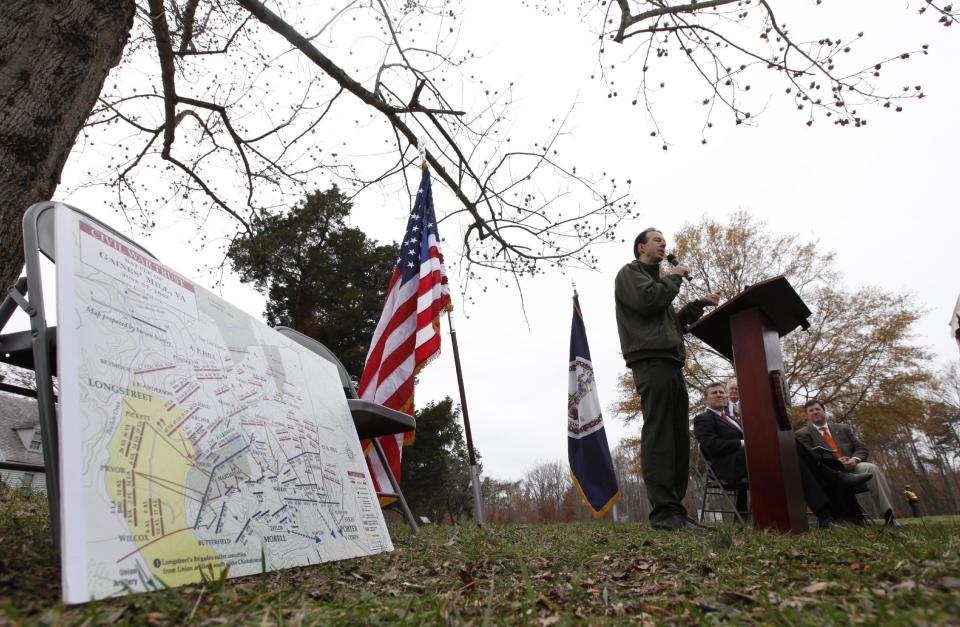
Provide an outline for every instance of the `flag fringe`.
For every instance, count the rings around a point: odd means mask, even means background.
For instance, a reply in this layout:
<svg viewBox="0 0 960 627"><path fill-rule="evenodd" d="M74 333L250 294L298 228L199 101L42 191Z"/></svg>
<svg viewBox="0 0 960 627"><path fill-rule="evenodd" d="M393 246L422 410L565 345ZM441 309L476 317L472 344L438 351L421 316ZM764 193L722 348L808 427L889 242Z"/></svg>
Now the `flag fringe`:
<svg viewBox="0 0 960 627"><path fill-rule="evenodd" d="M453 307L452 303L448 303L443 306L436 316L430 321L435 333L439 336L440 334L440 316L447 311L452 311ZM441 350L439 349L431 355L425 360L416 366L413 372L413 377L416 377L423 368L440 356Z"/></svg>
<svg viewBox="0 0 960 627"><path fill-rule="evenodd" d="M573 483L582 498L584 503L591 512L594 518L601 518L617 503L621 495L619 490L612 496L600 510L596 510L590 502L575 475L572 468L570 468L569 473Z"/></svg>

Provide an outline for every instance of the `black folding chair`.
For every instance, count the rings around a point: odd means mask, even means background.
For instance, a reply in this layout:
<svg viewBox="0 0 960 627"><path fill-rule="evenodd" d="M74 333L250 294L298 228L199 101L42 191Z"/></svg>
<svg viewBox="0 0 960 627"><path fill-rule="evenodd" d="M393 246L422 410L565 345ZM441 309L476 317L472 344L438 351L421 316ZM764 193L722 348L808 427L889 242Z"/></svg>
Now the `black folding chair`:
<svg viewBox="0 0 960 627"><path fill-rule="evenodd" d="M330 362L337 368L358 435L361 440L370 439L380 462L391 485L392 492L378 491L376 496L384 498L395 498L401 509L404 517L415 533L419 532L418 526L409 508L377 438L382 436L399 434L415 430L416 424L412 416L370 401L359 399L353 384L345 368L336 356L323 344L289 327L280 326L274 329L278 332Z"/></svg>
<svg viewBox="0 0 960 627"><path fill-rule="evenodd" d="M704 465L704 474L702 478L701 502L699 519L702 523L706 512L725 514L733 514L735 520L742 524L746 524L749 517L749 498L747 502L746 519L736 506L736 500L739 492L750 488L746 478L736 485L729 485L722 482L715 472L709 459L698 445L697 450ZM721 506L708 507L712 496L715 500L719 499Z"/></svg>

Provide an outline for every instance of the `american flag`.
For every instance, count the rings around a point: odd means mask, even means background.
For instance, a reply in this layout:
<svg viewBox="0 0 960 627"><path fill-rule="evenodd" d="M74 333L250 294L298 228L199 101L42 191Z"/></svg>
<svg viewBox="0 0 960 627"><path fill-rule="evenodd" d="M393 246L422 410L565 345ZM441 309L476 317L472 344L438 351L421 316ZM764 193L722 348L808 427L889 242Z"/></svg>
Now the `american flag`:
<svg viewBox="0 0 960 627"><path fill-rule="evenodd" d="M359 397L411 415L414 411L414 377L440 350L439 318L442 312L452 308L448 281L439 242L433 203L429 170L424 168L421 182L400 250L399 258L390 282L382 314L374 334L359 385ZM413 443L413 432L378 438L395 477L400 478L401 445ZM372 443L368 441L363 444L376 489L389 488L390 484L376 455L370 455Z"/></svg>

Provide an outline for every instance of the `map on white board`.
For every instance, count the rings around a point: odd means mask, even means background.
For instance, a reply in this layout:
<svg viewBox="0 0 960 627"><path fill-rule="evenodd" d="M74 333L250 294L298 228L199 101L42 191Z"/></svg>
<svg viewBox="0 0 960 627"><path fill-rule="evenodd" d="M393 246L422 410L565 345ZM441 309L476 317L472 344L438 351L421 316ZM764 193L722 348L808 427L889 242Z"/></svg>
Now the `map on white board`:
<svg viewBox="0 0 960 627"><path fill-rule="evenodd" d="M71 603L186 584L229 570L230 577L384 552L393 548L373 487L335 366L156 261L143 250L65 206L56 207L59 405L62 495L61 504L64 600Z"/></svg>

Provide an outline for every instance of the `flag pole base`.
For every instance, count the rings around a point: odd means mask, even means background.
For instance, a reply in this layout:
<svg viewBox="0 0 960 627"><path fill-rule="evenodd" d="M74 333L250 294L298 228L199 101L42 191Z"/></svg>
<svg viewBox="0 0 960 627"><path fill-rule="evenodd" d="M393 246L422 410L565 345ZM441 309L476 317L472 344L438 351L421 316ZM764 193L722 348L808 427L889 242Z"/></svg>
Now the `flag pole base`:
<svg viewBox="0 0 960 627"><path fill-rule="evenodd" d="M475 523L479 526L483 526L484 522L483 509L480 486L480 473L479 466L475 464L471 466L471 481L473 490L474 506L474 517Z"/></svg>

